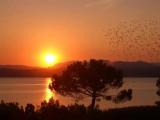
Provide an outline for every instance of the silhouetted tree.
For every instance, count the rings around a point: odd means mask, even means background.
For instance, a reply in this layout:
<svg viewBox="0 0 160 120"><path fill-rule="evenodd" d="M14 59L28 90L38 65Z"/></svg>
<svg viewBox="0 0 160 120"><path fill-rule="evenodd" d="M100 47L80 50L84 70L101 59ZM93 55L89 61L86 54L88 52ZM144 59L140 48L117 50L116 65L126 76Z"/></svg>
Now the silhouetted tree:
<svg viewBox="0 0 160 120"><path fill-rule="evenodd" d="M92 98L91 105L91 109L94 109L96 100L98 98L103 98L107 100L112 100L116 102L118 102L124 100L130 100L132 96L132 91L130 90L123 90L125 91L119 93L118 96L114 95L106 95L106 91L108 91L110 89L117 89L121 87L122 87L123 81L123 75L121 71L119 70L117 70L111 66L107 65L103 60L95 60L93 59L89 61L80 62L76 62L68 66L66 70L60 75L54 75L52 81L52 82L49 86L50 89L64 96L66 96L68 95L75 98L79 100L83 98L85 95L90 97Z"/></svg>
<svg viewBox="0 0 160 120"><path fill-rule="evenodd" d="M35 108L34 105L30 104L27 104L26 108L25 106L25 111L27 114L34 113Z"/></svg>
<svg viewBox="0 0 160 120"><path fill-rule="evenodd" d="M157 95L160 96L160 95L160 76L156 83L157 88L158 86ZM159 107L160 105L160 101L156 101L156 103Z"/></svg>

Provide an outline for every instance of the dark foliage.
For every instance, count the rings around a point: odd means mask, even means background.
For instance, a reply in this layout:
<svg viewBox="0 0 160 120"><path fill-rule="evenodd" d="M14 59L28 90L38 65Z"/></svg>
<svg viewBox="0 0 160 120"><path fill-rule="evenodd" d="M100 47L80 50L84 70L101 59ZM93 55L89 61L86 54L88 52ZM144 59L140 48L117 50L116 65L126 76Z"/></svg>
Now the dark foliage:
<svg viewBox="0 0 160 120"><path fill-rule="evenodd" d="M160 76L159 79L157 81L156 85L158 88L157 95L160 96Z"/></svg>
<svg viewBox="0 0 160 120"><path fill-rule="evenodd" d="M90 104L91 109L94 109L96 100L101 98L114 101L117 103L121 101L131 100L132 96L132 90L125 90L121 91L118 95L106 95L106 92L110 89L117 89L123 86L123 76L122 72L109 65L108 65L102 60L97 60L91 59L90 61L76 62L68 66L66 70L65 69L61 75L54 75L53 78L52 82L49 87L50 89L55 91L64 96L70 96L75 98L78 100L82 99L83 97L88 96L92 98L91 105Z"/></svg>
<svg viewBox="0 0 160 120"><path fill-rule="evenodd" d="M43 102L39 108L35 109L34 110L34 106L32 104L28 104L24 110L22 107L21 107L16 103L4 103L3 100L0 104L0 120L159 120L160 118L160 107L156 106L152 106L134 107L122 108L106 110L100 110L96 109L92 110L88 108L83 105L79 105L77 104L66 106L60 105L58 101L51 100L47 103L48 102Z"/></svg>
<svg viewBox="0 0 160 120"><path fill-rule="evenodd" d="M156 83L157 89L158 87L157 94L159 96L160 96L160 76ZM155 103L159 106L160 106L160 101L156 101Z"/></svg>
<svg viewBox="0 0 160 120"><path fill-rule="evenodd" d="M0 120L23 120L21 119L26 120L25 118L25 114L23 108L21 107L19 107L18 103L6 103L3 101L1 101L0 106Z"/></svg>

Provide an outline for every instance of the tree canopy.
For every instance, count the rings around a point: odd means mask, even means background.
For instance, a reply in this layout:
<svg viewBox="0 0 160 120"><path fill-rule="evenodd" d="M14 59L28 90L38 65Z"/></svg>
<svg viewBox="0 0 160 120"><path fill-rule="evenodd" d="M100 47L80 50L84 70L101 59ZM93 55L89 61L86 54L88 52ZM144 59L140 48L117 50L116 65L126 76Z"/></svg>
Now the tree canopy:
<svg viewBox="0 0 160 120"><path fill-rule="evenodd" d="M157 95L160 96L160 75L156 83L156 85L158 89L157 91ZM156 101L155 104L158 104L156 105L160 106L160 101Z"/></svg>
<svg viewBox="0 0 160 120"><path fill-rule="evenodd" d="M52 82L49 86L49 88L64 96L68 95L73 97L77 99L80 99L86 96L88 96L92 98L91 107L93 109L95 105L97 98L102 98L107 100L111 100L117 102L121 101L130 100L132 97L132 91L131 89L127 90L123 90L117 95L106 95L106 92L110 89L117 89L123 86L123 76L122 72L107 64L106 63L105 61L101 60L97 60L91 59L90 61L86 61L80 62L82 61L75 62L68 66L66 70L65 69L61 75L54 75L52 81Z"/></svg>
<svg viewBox="0 0 160 120"><path fill-rule="evenodd" d="M158 88L157 95L159 95L160 97L160 76L159 79L157 81L156 85Z"/></svg>

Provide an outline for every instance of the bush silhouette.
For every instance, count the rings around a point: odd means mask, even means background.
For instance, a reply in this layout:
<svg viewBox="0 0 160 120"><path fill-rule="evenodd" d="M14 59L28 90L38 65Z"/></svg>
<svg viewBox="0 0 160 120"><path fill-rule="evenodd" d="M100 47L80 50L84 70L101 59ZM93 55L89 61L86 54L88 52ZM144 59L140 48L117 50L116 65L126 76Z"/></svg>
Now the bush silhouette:
<svg viewBox="0 0 160 120"><path fill-rule="evenodd" d="M160 118L159 113L160 115L160 107L156 106L144 106L123 108L104 110L94 109L92 110L88 108L83 105L74 104L66 106L60 105L59 102L52 99L48 103L46 102L42 102L41 106L35 109L34 105L30 104L27 104L25 108L25 110L16 103L6 103L2 101L0 104L0 120L107 120L133 120L159 120Z"/></svg>
<svg viewBox="0 0 160 120"><path fill-rule="evenodd" d="M21 119L26 120L24 119L25 117L24 111L22 107L21 106L20 108L18 103L6 103L3 101L1 101L0 106L0 120L19 120Z"/></svg>

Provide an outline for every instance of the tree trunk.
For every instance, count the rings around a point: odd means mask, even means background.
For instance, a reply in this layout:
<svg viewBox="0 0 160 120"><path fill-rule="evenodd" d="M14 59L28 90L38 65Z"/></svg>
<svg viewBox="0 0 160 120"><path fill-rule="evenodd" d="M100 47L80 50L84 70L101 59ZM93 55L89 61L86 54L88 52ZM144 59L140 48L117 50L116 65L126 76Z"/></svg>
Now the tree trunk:
<svg viewBox="0 0 160 120"><path fill-rule="evenodd" d="M95 107L96 97L96 93L94 91L92 97L91 109L93 110Z"/></svg>

